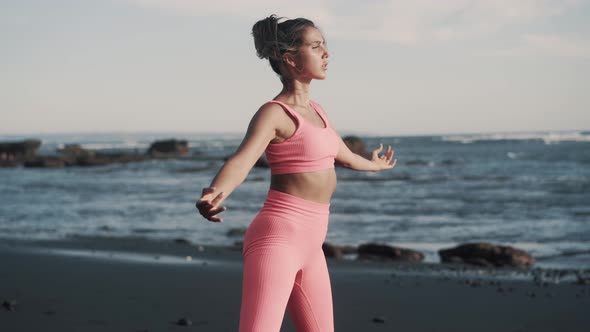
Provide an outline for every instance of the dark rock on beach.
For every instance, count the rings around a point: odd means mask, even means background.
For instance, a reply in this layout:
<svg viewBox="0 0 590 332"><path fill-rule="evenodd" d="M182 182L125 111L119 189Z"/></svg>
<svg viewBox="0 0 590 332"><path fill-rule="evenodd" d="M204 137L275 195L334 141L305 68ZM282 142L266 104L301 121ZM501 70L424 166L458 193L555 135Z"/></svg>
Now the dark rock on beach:
<svg viewBox="0 0 590 332"><path fill-rule="evenodd" d="M335 245L333 245L327 242L323 242L322 249L324 253L325 257L336 258L342 258L343 254L341 248Z"/></svg>
<svg viewBox="0 0 590 332"><path fill-rule="evenodd" d="M480 266L492 266L501 267L505 266L516 267L529 267L533 265L535 261L534 257L523 250L507 246L501 246L488 243L466 243L453 248L446 249L442 249L438 251L442 263L463 263Z"/></svg>
<svg viewBox="0 0 590 332"><path fill-rule="evenodd" d="M153 157L159 158L174 157L185 155L189 152L188 144L189 143L185 140L168 139L170 140L162 140L152 143L147 152L147 154Z"/></svg>
<svg viewBox="0 0 590 332"><path fill-rule="evenodd" d="M348 254L357 253L357 248L354 246L341 246L335 245L327 242L323 242L322 248L326 257L337 258L342 258L344 254L345 255Z"/></svg>
<svg viewBox="0 0 590 332"><path fill-rule="evenodd" d="M15 311L16 309L16 301L14 300L10 300L8 301L3 301L2 305L5 310L10 311Z"/></svg>
<svg viewBox="0 0 590 332"><path fill-rule="evenodd" d="M403 248L380 244L369 243L367 244L363 244L358 247L358 255L357 260L374 260L414 262L418 262L424 260L424 254L414 250Z"/></svg>
<svg viewBox="0 0 590 332"><path fill-rule="evenodd" d="M192 325L192 321L190 319L186 318L181 318L176 321L176 323L177 325L182 326L190 326Z"/></svg>

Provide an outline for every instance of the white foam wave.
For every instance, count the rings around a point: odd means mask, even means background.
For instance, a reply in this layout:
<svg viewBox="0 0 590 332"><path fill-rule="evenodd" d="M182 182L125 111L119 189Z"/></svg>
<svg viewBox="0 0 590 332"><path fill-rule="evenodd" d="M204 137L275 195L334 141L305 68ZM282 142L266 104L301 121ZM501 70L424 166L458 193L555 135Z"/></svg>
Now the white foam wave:
<svg viewBox="0 0 590 332"><path fill-rule="evenodd" d="M464 144L468 144L476 142L487 141L516 140L538 140L542 141L546 144L551 144L569 141L578 142L590 142L590 133L578 131L571 131L569 132L545 132L523 133L504 133L482 134L458 135L447 135L442 137L442 141L455 142L459 142Z"/></svg>
<svg viewBox="0 0 590 332"><path fill-rule="evenodd" d="M149 146L149 144L135 141L124 141L120 142L96 143L85 143L81 144L81 148L92 150L113 150L126 149L124 150L133 149L147 149Z"/></svg>

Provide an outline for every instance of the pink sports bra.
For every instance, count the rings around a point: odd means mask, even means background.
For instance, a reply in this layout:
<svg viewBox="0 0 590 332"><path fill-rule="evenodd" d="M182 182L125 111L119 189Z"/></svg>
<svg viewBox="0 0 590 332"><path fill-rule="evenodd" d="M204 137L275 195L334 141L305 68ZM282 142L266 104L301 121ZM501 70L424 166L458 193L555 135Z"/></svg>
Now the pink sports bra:
<svg viewBox="0 0 590 332"><path fill-rule="evenodd" d="M310 100L310 104L319 115L325 124L326 128L321 128L312 124L283 102L275 100L268 101L280 105L290 114L296 119L296 129L292 136L280 143L270 143L267 147L265 151L266 158L270 166L272 175L279 174L308 172L334 168L334 162L339 148L340 138L338 134L333 130L319 105Z"/></svg>

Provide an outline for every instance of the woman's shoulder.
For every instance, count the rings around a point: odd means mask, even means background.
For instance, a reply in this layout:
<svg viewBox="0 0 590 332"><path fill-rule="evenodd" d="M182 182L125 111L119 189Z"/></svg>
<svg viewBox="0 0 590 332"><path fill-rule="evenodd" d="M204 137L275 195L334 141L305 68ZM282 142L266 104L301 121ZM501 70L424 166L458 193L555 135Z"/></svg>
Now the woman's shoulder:
<svg viewBox="0 0 590 332"><path fill-rule="evenodd" d="M272 123L276 126L283 126L286 122L290 121L290 117L286 114L288 113L297 118L297 114L293 115L293 113L288 106L286 107L280 103L274 102L272 100L266 102L261 105L254 115L253 118L259 121L267 122Z"/></svg>

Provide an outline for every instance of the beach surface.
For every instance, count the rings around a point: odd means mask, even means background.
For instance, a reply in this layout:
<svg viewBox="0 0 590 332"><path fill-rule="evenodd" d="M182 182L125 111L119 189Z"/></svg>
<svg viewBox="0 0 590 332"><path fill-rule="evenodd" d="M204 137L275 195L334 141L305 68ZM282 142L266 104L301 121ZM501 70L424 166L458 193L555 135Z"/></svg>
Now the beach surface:
<svg viewBox="0 0 590 332"><path fill-rule="evenodd" d="M129 237L72 237L62 241L0 239L0 315L0 331L238 331L241 295L242 265L240 248L203 246L181 241L160 241ZM512 332L569 331L589 331L590 285L580 284L570 272L482 268L447 264L364 262L328 258L333 293L335 328L337 332L360 331L508 331ZM286 311L281 331L295 331Z"/></svg>

